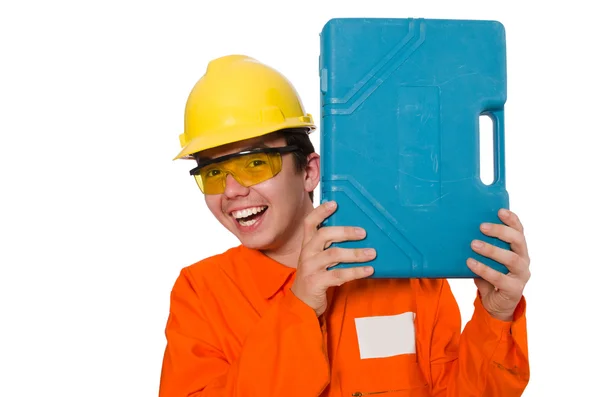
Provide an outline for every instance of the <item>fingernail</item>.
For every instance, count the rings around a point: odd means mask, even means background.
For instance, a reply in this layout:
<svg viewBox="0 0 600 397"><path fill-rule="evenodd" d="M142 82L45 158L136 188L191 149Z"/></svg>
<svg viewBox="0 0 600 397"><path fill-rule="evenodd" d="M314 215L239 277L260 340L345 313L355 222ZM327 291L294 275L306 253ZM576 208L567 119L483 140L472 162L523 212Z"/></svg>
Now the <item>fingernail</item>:
<svg viewBox="0 0 600 397"><path fill-rule="evenodd" d="M503 209L500 211L500 215L504 217L508 217L510 214L509 210Z"/></svg>
<svg viewBox="0 0 600 397"><path fill-rule="evenodd" d="M362 237L366 236L366 231L364 229L360 228L355 228L355 232L357 236Z"/></svg>
<svg viewBox="0 0 600 397"><path fill-rule="evenodd" d="M477 266L478 262L471 258L470 257L467 261L467 263L471 266Z"/></svg>
<svg viewBox="0 0 600 397"><path fill-rule="evenodd" d="M375 251L376 250L368 248L370 249L366 249L363 251L365 255L370 257L375 255Z"/></svg>
<svg viewBox="0 0 600 397"><path fill-rule="evenodd" d="M365 267L363 270L365 274L369 274L373 272L373 267Z"/></svg>
<svg viewBox="0 0 600 397"><path fill-rule="evenodd" d="M326 203L326 207L329 209L331 209L335 208L335 202L331 201L330 201Z"/></svg>
<svg viewBox="0 0 600 397"><path fill-rule="evenodd" d="M481 229L485 231L487 231L491 229L491 225L488 223L484 223L481 225Z"/></svg>
<svg viewBox="0 0 600 397"><path fill-rule="evenodd" d="M472 242L474 248L478 248L478 249L483 247L483 243L481 241L475 240L474 242L473 240L473 244Z"/></svg>

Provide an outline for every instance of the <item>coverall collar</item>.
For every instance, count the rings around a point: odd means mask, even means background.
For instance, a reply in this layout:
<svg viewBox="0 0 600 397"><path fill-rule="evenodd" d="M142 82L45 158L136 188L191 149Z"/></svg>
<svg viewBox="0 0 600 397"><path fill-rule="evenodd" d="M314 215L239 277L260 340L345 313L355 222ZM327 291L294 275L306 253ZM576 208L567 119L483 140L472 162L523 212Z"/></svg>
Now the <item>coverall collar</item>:
<svg viewBox="0 0 600 397"><path fill-rule="evenodd" d="M296 269L284 265L270 258L260 251L248 248L242 245L241 248L247 254L242 256L246 260L246 264L250 269L260 293L266 300L273 296L283 287L290 277L294 275Z"/></svg>

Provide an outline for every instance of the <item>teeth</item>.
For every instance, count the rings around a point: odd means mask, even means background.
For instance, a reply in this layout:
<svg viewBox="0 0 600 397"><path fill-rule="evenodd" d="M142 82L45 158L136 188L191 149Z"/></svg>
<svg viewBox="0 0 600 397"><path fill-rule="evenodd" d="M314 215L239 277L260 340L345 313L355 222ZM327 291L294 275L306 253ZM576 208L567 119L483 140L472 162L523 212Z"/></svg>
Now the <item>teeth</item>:
<svg viewBox="0 0 600 397"><path fill-rule="evenodd" d="M263 211L268 207L264 206L260 206L262 207L258 207L246 208L247 209L232 212L233 217L236 219L244 218L254 214L256 214ZM254 221L250 221L248 222L252 222Z"/></svg>
<svg viewBox="0 0 600 397"><path fill-rule="evenodd" d="M253 219L248 221L240 220L239 222L241 225L246 227L249 226L253 225L253 224L258 221L255 219Z"/></svg>

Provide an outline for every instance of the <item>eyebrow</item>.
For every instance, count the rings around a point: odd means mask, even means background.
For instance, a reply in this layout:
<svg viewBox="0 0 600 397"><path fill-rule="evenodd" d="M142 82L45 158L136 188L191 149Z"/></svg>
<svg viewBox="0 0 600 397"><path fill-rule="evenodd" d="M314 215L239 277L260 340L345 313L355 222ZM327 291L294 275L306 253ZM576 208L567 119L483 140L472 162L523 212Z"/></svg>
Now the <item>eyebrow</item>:
<svg viewBox="0 0 600 397"><path fill-rule="evenodd" d="M242 152L261 148L270 148L271 146L266 145L263 140L262 142L256 144L247 146L240 149L238 152ZM197 162L203 162L215 159L224 156L219 156L211 158L207 157L203 157L197 156L196 159Z"/></svg>
<svg viewBox="0 0 600 397"><path fill-rule="evenodd" d="M240 152L242 151L246 151L261 148L271 148L263 142L258 143L260 144L252 145L248 146L241 149Z"/></svg>

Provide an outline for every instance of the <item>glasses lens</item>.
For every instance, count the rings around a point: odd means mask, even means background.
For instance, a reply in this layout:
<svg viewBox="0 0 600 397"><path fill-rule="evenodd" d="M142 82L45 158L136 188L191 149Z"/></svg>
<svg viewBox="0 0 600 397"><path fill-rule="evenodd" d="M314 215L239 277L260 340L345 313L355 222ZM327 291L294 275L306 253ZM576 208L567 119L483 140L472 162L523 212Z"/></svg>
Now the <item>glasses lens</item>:
<svg viewBox="0 0 600 397"><path fill-rule="evenodd" d="M193 175L196 182L201 191L206 194L205 187L204 189L204 184L201 176L199 175Z"/></svg>
<svg viewBox="0 0 600 397"><path fill-rule="evenodd" d="M263 182L277 175L281 171L282 163L280 153L251 153L246 155L227 160L223 162L211 164L202 168L198 174L194 176L201 191L206 194L222 194L225 189L226 178L228 174L232 175L235 180L240 184L247 187Z"/></svg>

